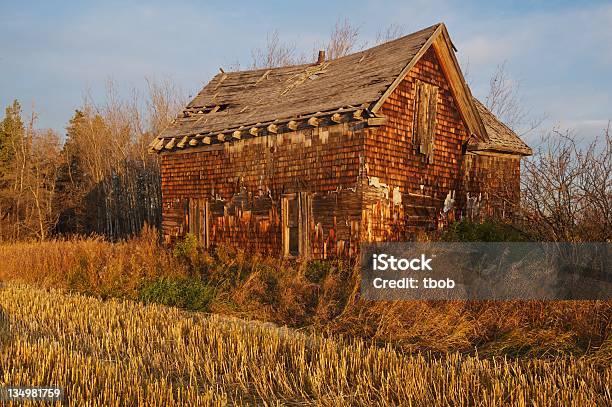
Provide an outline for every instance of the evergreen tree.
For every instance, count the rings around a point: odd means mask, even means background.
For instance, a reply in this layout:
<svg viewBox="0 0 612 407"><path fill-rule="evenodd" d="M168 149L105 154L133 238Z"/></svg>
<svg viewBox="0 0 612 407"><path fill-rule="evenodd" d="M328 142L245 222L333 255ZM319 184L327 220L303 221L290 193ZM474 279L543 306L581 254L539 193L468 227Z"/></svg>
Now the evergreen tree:
<svg viewBox="0 0 612 407"><path fill-rule="evenodd" d="M79 147L79 131L86 124L87 118L85 113L80 110L76 110L73 116L70 120L67 129L66 137L61 154L62 158L62 164L58 170L58 174L56 190L56 207L60 209L58 222L56 226L56 232L61 234L82 233L86 232L86 225L84 225L84 211L83 204L84 196L88 189L86 171L82 162L82 153Z"/></svg>
<svg viewBox="0 0 612 407"><path fill-rule="evenodd" d="M0 188L7 188L11 177L15 161L17 151L17 147L24 139L25 128L21 116L21 107L18 101L14 99L14 102L5 109L5 116L0 123Z"/></svg>

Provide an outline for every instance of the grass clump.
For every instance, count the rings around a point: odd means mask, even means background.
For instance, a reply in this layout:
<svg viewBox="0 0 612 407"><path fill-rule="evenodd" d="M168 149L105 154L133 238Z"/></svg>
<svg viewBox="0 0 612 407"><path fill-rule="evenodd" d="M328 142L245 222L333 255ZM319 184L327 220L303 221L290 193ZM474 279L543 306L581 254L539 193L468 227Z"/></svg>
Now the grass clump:
<svg viewBox="0 0 612 407"><path fill-rule="evenodd" d="M145 303L154 303L181 308L194 311L209 311L210 304L214 297L214 289L197 278L187 277L172 278L162 277L144 284L139 293L139 299Z"/></svg>
<svg viewBox="0 0 612 407"><path fill-rule="evenodd" d="M318 283L322 281L327 274L331 271L332 267L330 262L318 260L314 260L308 262L306 266L305 275L306 279L314 283Z"/></svg>

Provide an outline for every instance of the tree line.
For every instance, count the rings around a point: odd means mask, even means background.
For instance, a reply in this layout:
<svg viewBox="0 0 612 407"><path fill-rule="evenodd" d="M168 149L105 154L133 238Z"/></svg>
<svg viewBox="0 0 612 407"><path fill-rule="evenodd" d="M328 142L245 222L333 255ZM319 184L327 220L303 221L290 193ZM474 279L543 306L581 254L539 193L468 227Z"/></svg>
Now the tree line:
<svg viewBox="0 0 612 407"><path fill-rule="evenodd" d="M184 101L170 81L148 81L148 93L143 101L136 97L128 101L120 100L116 95L115 85L109 82L106 102L99 107L88 99L74 113L67 126L64 141L54 130L36 130L36 113L24 120L21 106L17 100L6 108L4 117L0 123L0 240L45 239L52 235L85 235L98 234L114 240L138 233L144 224L159 225L161 220L160 170L157 157L147 153L148 144L174 117Z"/></svg>

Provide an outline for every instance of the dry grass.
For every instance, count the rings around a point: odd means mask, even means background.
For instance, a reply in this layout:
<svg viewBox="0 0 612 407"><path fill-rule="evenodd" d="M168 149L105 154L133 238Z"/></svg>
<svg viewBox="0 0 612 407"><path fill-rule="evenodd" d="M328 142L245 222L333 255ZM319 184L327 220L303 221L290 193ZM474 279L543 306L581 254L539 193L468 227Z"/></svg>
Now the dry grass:
<svg viewBox="0 0 612 407"><path fill-rule="evenodd" d="M401 347L403 351L444 353L453 352L484 356L532 357L587 356L604 364L612 361L612 302L565 301L497 302L368 302L359 298L359 277L355 269L341 263L300 265L230 251L222 248L212 255L200 255L178 258L157 244L155 231L149 229L139 238L126 242L114 244L98 239L77 239L0 245L0 278L45 288L60 288L107 298L114 297L138 299L144 285L160 277L185 278L190 275L203 279L202 285L212 287L212 298L205 308L215 313L268 321L292 327L303 327L334 336L343 335Z"/></svg>
<svg viewBox="0 0 612 407"><path fill-rule="evenodd" d="M157 244L156 232L152 229L145 227L142 235L135 239L114 244L98 237L83 239L78 238L51 240L43 242L19 242L0 245L0 253L2 260L0 267L0 278L21 281L43 287L65 288L98 295L119 295L131 297L135 295L141 281L161 275L182 275L186 273L185 267Z"/></svg>
<svg viewBox="0 0 612 407"><path fill-rule="evenodd" d="M609 385L612 380L612 366L597 367L586 360L569 357L552 361L536 360L509 361L502 359L482 360L476 357L454 354L441 358L402 354L388 346L380 348L359 340L326 339L260 323L247 323L237 319L186 312L156 305L145 306L129 301L116 300L102 301L94 298L9 285L0 292L0 305L3 311L0 385L59 385L65 388L71 405L221 405L226 404L373 405L415 405L419 406L466 405L496 406L503 405L526 405L603 406L612 402Z"/></svg>
<svg viewBox="0 0 612 407"><path fill-rule="evenodd" d="M334 320L329 329L334 333L340 333L358 337L371 338L385 342L390 341L408 351L428 350L441 353L455 351L472 354L477 351L481 356L536 357L553 357L565 355L589 356L604 363L612 358L612 333L611 329L612 301L538 301L424 302L370 302L356 300L347 306L347 311Z"/></svg>

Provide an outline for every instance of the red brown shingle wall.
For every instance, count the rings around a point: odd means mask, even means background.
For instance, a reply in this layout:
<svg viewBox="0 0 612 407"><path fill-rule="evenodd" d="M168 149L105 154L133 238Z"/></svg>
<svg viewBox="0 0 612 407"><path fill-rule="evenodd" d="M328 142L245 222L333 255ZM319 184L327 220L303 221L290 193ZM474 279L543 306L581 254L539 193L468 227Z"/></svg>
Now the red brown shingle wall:
<svg viewBox="0 0 612 407"><path fill-rule="evenodd" d="M348 253L356 250L355 233L351 228L359 226L361 201L357 197L356 184L360 169L360 158L363 154L363 130L350 123L332 126L275 135L269 135L206 147L205 151L177 153L167 153L162 156L162 167L163 228L167 241L186 234L185 207L187 198L201 198L209 201L210 215L210 239L212 244L227 244L247 250L279 255L282 251L280 213L281 195L307 190L312 196L313 215L311 221L312 251L315 256L331 255L338 250Z"/></svg>
<svg viewBox="0 0 612 407"><path fill-rule="evenodd" d="M416 230L426 228L435 228L439 212L449 191L454 191L457 198L461 196L462 185L461 168L463 158L462 147L468 135L447 81L437 60L434 52L431 48L415 65L381 108L381 113L389 118L386 125L370 131L366 140L366 160L369 177L377 177L392 190L397 187L401 196L401 203L389 202L391 218L376 216L379 221L378 230L369 234L376 240L385 233L384 223L392 222L395 232L395 240L410 238ZM415 107L414 102L415 83L418 79L439 87L433 163L429 163L426 156L418 152L418 146L414 145L412 139ZM370 223L374 212L379 214L384 203L368 201L363 215L366 222ZM403 211L404 217L393 217L393 212Z"/></svg>
<svg viewBox="0 0 612 407"><path fill-rule="evenodd" d="M483 153L476 154L470 153L466 155L463 168L466 199L464 211L465 215L476 220L482 220L487 218L506 219L512 218L515 205L520 201L520 156L516 155L489 153Z"/></svg>
<svg viewBox="0 0 612 407"><path fill-rule="evenodd" d="M364 195L364 206L362 212L362 239L371 241L398 240L412 239L419 230L443 228L451 221L469 215L479 218L488 215L501 215L508 216L512 201L517 202L519 187L519 160L517 156L504 155L488 156L476 156L464 153L463 146L469 136L448 83L434 51L430 48L411 70L382 106L380 113L388 117L386 126L370 129L365 140L365 152L368 177L385 186L389 193L385 196L374 193ZM412 137L415 120L415 84L418 80L438 86L437 111L433 162L429 163L427 157L419 152ZM447 212L443 211L446 197L454 198L452 209ZM476 194L482 200L478 205L474 205L473 199ZM469 214L467 210L468 194L471 198Z"/></svg>

